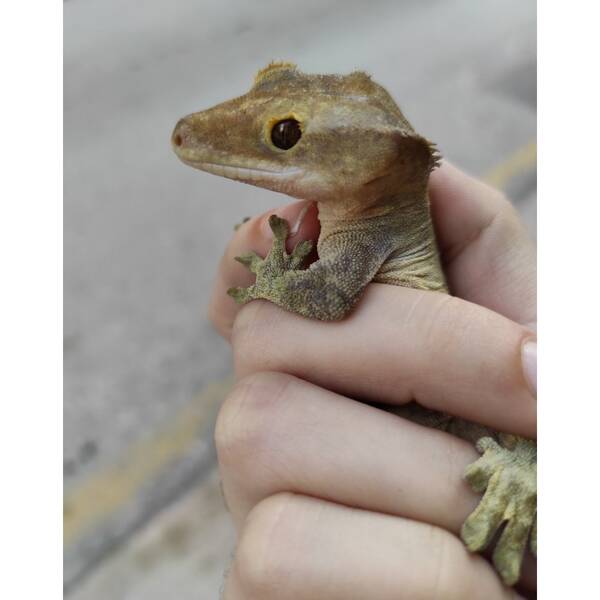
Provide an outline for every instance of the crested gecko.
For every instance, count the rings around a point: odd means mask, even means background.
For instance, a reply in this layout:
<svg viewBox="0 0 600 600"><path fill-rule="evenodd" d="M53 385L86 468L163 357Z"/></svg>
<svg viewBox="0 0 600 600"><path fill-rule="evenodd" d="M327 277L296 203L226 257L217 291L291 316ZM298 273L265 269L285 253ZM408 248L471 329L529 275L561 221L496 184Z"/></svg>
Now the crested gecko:
<svg viewBox="0 0 600 600"><path fill-rule="evenodd" d="M257 276L249 288L232 288L227 292L240 304L260 297L305 317L326 320L340 320L352 310L370 281L448 293L434 234L427 191L429 176L440 160L433 144L415 131L387 91L359 70L346 76L305 74L292 63L276 62L259 71L249 93L180 119L171 135L173 150L184 163L203 171L317 202L321 229L317 244L318 260L303 269L313 243L305 240L287 254L288 222L272 214L269 221L274 236L272 247L265 259L252 252L236 258ZM492 561L507 586L517 583L526 546L536 553L537 525L536 446L535 442L411 404L390 411L472 441L482 456L465 471L465 479L483 498L462 526L461 537L470 551L482 551L498 536Z"/></svg>

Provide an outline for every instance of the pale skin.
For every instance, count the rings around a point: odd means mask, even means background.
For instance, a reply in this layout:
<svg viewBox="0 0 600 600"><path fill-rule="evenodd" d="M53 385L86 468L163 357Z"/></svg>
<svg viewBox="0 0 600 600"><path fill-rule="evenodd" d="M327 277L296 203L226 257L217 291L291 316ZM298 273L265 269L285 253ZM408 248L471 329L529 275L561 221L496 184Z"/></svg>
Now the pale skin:
<svg viewBox="0 0 600 600"><path fill-rule="evenodd" d="M534 560L527 556L517 591L504 586L486 558L468 552L458 537L461 525L480 499L462 480L463 471L479 456L472 445L449 434L412 423L364 403L372 400L396 406L415 399L428 408L446 412L532 439L536 438L536 395L521 359L523 346L534 339L536 316L534 248L512 207L499 193L444 163L430 179L431 208L443 262L453 297L441 293L371 283L352 314L341 322L325 323L303 318L260 299L241 307L225 295L229 287L250 285L253 276L232 259L250 248L264 256L273 242L267 220L273 212L294 224L306 203L294 203L250 220L236 232L225 253L216 280L210 314L214 325L233 346L237 384L220 411L216 437L224 494L239 533L239 545L225 582L225 600L282 598L309 599L519 598L536 588ZM318 236L319 224L311 207L287 247ZM459 343L467 335L470 343Z"/></svg>

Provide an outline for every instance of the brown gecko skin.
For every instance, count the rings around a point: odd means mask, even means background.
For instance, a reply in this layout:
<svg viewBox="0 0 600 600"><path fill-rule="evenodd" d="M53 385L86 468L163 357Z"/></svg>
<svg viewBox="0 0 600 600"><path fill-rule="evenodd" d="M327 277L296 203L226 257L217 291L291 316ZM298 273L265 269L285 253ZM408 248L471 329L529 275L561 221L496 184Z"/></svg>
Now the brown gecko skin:
<svg viewBox="0 0 600 600"><path fill-rule="evenodd" d="M273 63L259 72L249 93L179 120L174 130L171 143L178 157L190 166L225 177L317 202L321 227L317 248L319 259L306 268L301 268L312 249L312 242L302 242L288 255L285 245L289 232L288 222L273 215L269 220L274 236L273 246L265 259L253 253L236 258L256 275L256 282L248 288L232 288L228 293L241 304L261 297L302 316L324 320L340 320L354 308L367 284L372 281L421 289L448 292L437 249L427 194L428 178L439 160L432 144L416 133L386 90L361 71L344 76L304 74L292 63ZM500 433L462 420L423 409L413 404L394 411L417 422L445 430L473 442L483 455L464 474L474 491L485 493L479 505L464 523L461 534L470 551L480 551L489 545L497 532L504 526L492 558L504 582L512 586L519 578L523 555L528 541L535 553L536 539L536 443Z"/></svg>

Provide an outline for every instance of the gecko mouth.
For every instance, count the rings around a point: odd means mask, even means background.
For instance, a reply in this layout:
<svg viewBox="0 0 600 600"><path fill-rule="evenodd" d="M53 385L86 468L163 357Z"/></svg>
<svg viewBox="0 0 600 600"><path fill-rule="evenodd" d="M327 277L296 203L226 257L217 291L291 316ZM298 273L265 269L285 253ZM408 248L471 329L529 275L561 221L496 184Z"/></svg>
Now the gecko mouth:
<svg viewBox="0 0 600 600"><path fill-rule="evenodd" d="M251 181L278 180L282 181L293 178L302 174L302 169L295 167L281 170L252 168L236 165L206 162L187 159L180 155L179 158L186 164L200 170L220 176L236 180Z"/></svg>

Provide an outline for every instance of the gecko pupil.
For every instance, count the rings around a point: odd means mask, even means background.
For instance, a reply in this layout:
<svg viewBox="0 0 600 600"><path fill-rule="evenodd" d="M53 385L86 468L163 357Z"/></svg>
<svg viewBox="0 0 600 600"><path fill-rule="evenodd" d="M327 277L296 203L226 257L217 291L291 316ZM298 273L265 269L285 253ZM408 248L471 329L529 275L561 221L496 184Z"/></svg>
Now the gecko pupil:
<svg viewBox="0 0 600 600"><path fill-rule="evenodd" d="M276 123L271 132L271 138L274 145L279 148L286 150L294 146L299 140L302 134L299 122L294 119L286 119Z"/></svg>

